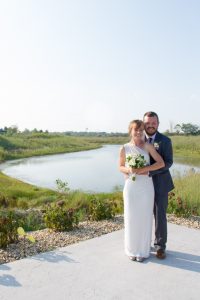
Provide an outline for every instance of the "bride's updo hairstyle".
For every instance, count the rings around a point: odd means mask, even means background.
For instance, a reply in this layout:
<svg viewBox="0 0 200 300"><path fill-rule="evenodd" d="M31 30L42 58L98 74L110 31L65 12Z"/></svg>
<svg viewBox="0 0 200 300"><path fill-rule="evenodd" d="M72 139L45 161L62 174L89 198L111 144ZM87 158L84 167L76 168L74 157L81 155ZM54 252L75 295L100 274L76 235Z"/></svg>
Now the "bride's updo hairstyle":
<svg viewBox="0 0 200 300"><path fill-rule="evenodd" d="M130 137L132 129L134 126L136 130L140 128L144 129L144 124L142 120L132 120L129 124L128 131Z"/></svg>

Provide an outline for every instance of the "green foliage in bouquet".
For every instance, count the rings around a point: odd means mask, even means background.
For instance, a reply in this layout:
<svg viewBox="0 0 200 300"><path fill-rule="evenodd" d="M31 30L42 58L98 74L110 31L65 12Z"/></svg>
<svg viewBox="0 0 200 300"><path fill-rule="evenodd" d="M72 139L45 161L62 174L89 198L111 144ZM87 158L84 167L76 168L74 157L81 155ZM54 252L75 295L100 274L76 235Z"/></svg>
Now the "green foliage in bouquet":
<svg viewBox="0 0 200 300"><path fill-rule="evenodd" d="M131 156L130 154L126 156L126 162L127 162L129 167L137 169L139 168L143 168L146 164L146 160L145 160L143 155L139 154L137 154L133 153ZM133 182L134 181L136 180L136 176L133 172L133 174L131 174L131 178Z"/></svg>

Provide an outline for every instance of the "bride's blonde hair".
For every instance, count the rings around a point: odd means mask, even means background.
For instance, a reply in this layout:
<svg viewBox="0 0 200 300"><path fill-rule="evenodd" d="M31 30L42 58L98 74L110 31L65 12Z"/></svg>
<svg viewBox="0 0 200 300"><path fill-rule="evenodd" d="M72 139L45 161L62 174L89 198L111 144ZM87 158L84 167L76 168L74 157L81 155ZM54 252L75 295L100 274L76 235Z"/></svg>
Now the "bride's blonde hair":
<svg viewBox="0 0 200 300"><path fill-rule="evenodd" d="M134 125L135 125L136 130L137 129L141 127L144 129L144 124L142 120L141 120L135 119L137 120L133 120L129 123L128 132L130 136L131 134L131 132Z"/></svg>

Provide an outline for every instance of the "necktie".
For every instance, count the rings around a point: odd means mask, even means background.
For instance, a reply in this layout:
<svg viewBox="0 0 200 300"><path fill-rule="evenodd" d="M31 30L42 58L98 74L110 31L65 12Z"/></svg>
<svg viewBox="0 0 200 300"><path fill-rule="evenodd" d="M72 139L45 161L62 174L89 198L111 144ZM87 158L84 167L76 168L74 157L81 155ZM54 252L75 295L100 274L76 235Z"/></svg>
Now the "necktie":
<svg viewBox="0 0 200 300"><path fill-rule="evenodd" d="M151 137L149 138L148 139L148 143L151 144L153 139Z"/></svg>

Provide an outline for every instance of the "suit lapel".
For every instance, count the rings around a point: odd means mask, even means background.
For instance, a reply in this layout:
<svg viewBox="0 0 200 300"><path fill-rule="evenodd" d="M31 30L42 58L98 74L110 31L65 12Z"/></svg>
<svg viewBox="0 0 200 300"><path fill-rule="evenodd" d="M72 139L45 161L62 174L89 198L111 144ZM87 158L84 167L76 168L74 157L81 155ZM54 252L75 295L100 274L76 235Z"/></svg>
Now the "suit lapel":
<svg viewBox="0 0 200 300"><path fill-rule="evenodd" d="M155 142L157 143L161 141L161 134L158 132L157 131L154 142Z"/></svg>

